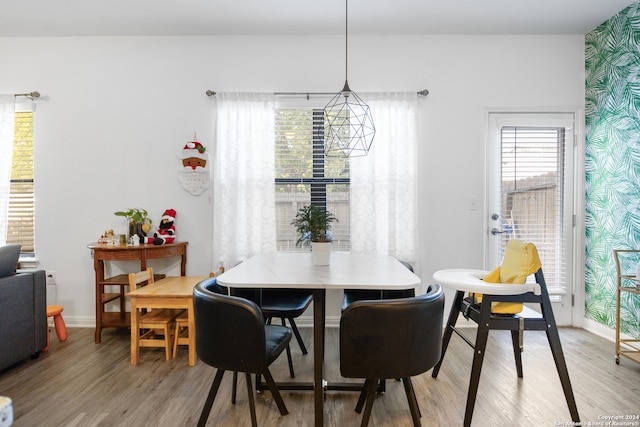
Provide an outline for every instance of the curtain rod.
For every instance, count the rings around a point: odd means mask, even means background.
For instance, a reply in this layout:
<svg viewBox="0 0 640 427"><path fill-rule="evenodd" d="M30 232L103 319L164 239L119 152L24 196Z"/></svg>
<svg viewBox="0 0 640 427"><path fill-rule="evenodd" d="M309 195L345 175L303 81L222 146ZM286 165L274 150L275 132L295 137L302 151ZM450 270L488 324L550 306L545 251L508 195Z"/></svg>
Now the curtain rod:
<svg viewBox="0 0 640 427"><path fill-rule="evenodd" d="M335 95L335 92L275 92L275 95L286 95L307 96L307 99L311 95ZM420 96L425 96L429 95L429 90L425 89L416 92ZM206 95L210 97L216 95L216 92L211 90L206 90Z"/></svg>
<svg viewBox="0 0 640 427"><path fill-rule="evenodd" d="M34 92L19 94L14 94L15 98L16 97L22 96L32 98L30 99L38 98L40 97L40 93L37 91L32 91Z"/></svg>

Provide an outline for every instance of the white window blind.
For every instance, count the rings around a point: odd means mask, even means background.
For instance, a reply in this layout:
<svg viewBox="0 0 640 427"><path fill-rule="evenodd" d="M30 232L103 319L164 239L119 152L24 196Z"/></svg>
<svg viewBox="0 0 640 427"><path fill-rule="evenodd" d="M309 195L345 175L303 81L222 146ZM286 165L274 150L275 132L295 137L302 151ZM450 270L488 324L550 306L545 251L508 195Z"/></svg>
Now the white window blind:
<svg viewBox="0 0 640 427"><path fill-rule="evenodd" d="M275 180L278 250L288 251L305 250L296 247L297 236L294 227L290 224L299 209L311 203L325 207L335 215L339 221L333 224L331 231L333 236L334 250L346 251L350 250L349 228L349 164L348 159L324 156L323 113L322 102L309 103L301 102L297 105L281 100L276 105L275 132Z"/></svg>
<svg viewBox="0 0 640 427"><path fill-rule="evenodd" d="M33 130L33 111L17 111L15 121L15 131L8 213L8 220L7 243L22 244L22 253L35 253L34 237L35 231L34 169Z"/></svg>
<svg viewBox="0 0 640 427"><path fill-rule="evenodd" d="M546 282L549 287L563 287L565 278L565 252L563 236L563 204L564 197L566 129L561 127L530 127L506 126L501 128L501 138L502 186L501 193L502 225L503 235L501 253L503 253L508 239L513 238L534 243L538 249L542 264Z"/></svg>

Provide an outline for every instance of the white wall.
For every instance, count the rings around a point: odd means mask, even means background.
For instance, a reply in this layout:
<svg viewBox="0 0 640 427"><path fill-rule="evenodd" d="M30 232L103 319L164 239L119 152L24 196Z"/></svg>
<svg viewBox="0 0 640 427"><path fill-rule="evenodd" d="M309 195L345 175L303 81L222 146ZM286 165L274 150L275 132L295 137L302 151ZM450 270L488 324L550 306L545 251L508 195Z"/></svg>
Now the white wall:
<svg viewBox="0 0 640 427"><path fill-rule="evenodd" d="M57 271L57 302L65 307L65 318L70 325L94 325L94 268L87 245L109 228L124 232L125 221L112 213L130 207L148 208L156 224L165 208L176 208L179 240L189 240L187 275L207 275L211 268L211 202L209 192L194 197L182 189L176 175L176 154L196 131L201 142L212 150L214 101L204 91L338 91L344 83L344 39L339 36L210 37L0 38L0 93L42 92L35 115L36 159L36 249L42 268ZM435 270L456 267L482 268L483 209L469 210L469 198L476 197L482 202L485 113L489 107L521 108L576 107L584 106L584 37L578 36L351 36L349 50L349 83L355 92L431 90L428 98L420 100L423 137L419 148L421 229L421 268L417 272L427 284ZM172 274L178 268L175 263L151 264ZM328 307L329 316L338 309Z"/></svg>

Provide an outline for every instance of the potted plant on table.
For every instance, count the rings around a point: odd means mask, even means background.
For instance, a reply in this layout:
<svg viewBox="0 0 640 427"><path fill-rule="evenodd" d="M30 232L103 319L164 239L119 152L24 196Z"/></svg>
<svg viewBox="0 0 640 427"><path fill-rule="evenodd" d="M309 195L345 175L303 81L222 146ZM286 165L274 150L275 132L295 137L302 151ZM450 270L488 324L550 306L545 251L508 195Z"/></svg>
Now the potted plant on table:
<svg viewBox="0 0 640 427"><path fill-rule="evenodd" d="M291 225L294 225L299 236L296 245L298 246L311 244L314 265L329 265L331 250L331 244L332 236L330 230L332 222L338 222L338 219L333 214L322 207L314 205L307 205L300 209L297 213L295 218L291 221Z"/></svg>
<svg viewBox="0 0 640 427"><path fill-rule="evenodd" d="M131 208L126 211L120 211L113 213L117 216L122 216L128 219L129 225L129 233L128 237L130 238L134 235L139 235L141 242L151 228L152 221L149 217L146 209Z"/></svg>

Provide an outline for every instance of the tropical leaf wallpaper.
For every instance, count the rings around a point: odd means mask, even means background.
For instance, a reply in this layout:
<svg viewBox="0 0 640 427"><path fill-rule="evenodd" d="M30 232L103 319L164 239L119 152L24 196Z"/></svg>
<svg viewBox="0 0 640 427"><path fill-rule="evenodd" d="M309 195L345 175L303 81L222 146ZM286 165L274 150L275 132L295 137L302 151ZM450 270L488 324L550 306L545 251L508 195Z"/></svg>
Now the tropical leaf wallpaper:
<svg viewBox="0 0 640 427"><path fill-rule="evenodd" d="M640 3L635 3L630 6L585 36L586 102L586 284L586 317L615 329L617 276L613 249L640 249ZM623 293L621 303L621 332L640 339L640 295ZM629 274L635 274L636 264L640 263L640 253L637 258L628 260L625 266Z"/></svg>

